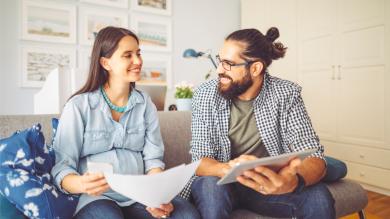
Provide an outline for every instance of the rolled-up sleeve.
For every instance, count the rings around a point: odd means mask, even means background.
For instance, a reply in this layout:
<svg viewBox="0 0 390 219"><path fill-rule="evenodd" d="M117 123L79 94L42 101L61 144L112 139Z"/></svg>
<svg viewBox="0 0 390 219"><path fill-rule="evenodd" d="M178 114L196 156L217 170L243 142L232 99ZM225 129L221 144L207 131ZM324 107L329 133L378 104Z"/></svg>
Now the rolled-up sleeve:
<svg viewBox="0 0 390 219"><path fill-rule="evenodd" d="M80 152L82 147L83 141L84 125L82 117L80 111L77 107L75 103L69 101L65 106L62 113L57 131L53 145L56 157L56 163L52 169L51 173L54 179L55 185L64 192L68 193L62 188L61 183L64 177L70 174L79 174L77 171L79 162Z"/></svg>
<svg viewBox="0 0 390 219"><path fill-rule="evenodd" d="M288 113L287 126L287 141L293 151L301 151L307 149L318 149L312 156L320 158L324 160L324 147L320 143L319 139L314 130L304 104L303 100L301 96L300 89L292 95L291 106Z"/></svg>
<svg viewBox="0 0 390 219"><path fill-rule="evenodd" d="M157 114L157 110L155 106L152 102L149 96L146 96L146 105L145 120L146 124L145 137L145 144L143 150L143 158L145 166L145 173L154 168L160 168L164 169L165 165L163 161L164 150L164 146L160 130L159 122Z"/></svg>

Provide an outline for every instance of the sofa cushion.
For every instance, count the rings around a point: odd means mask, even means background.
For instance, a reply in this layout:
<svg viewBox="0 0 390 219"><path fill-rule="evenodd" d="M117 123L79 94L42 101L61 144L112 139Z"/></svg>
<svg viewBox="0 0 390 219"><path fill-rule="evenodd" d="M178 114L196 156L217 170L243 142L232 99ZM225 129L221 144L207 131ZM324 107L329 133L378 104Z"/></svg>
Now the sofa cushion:
<svg viewBox="0 0 390 219"><path fill-rule="evenodd" d="M54 154L50 152L48 148L44 143L44 138L41 130L41 126L38 124L21 132L17 132L8 138L0 140L0 190L4 197L6 198L28 217L37 218L71 218L77 204L78 198L61 193L52 183L52 179L50 171L55 161Z"/></svg>

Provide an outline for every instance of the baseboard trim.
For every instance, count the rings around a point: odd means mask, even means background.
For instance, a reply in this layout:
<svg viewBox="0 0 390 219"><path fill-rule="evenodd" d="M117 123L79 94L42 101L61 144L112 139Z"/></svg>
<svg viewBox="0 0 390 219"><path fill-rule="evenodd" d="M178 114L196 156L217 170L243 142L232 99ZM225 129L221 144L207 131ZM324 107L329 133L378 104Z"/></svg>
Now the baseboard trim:
<svg viewBox="0 0 390 219"><path fill-rule="evenodd" d="M370 185L360 182L358 182L363 188L369 191L375 192L378 193L385 195L390 196L390 190Z"/></svg>

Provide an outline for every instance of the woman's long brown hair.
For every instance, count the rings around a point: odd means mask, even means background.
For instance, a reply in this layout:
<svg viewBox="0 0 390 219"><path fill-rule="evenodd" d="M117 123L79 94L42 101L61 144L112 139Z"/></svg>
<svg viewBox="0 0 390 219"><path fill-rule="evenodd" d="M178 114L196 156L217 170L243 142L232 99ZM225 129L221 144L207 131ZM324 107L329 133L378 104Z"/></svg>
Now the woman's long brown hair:
<svg viewBox="0 0 390 219"><path fill-rule="evenodd" d="M103 57L110 58L116 50L119 42L122 38L126 36L130 36L134 38L139 45L139 39L134 33L127 29L116 27L109 26L99 31L97 35L94 43L92 52L91 57L89 71L87 80L84 86L70 97L69 99L76 95L97 90L101 86L107 82L108 78L108 72L101 66L100 62L100 58ZM135 83L131 82L130 88L135 87Z"/></svg>

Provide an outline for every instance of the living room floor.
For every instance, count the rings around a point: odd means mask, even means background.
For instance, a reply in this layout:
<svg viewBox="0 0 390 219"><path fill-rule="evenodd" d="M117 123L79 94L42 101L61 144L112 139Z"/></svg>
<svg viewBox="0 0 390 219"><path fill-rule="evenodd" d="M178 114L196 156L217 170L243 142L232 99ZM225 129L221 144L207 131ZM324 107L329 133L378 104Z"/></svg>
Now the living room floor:
<svg viewBox="0 0 390 219"><path fill-rule="evenodd" d="M389 219L390 217L390 196L388 196L369 191L367 191L369 201L367 207L365 208L366 218L369 219ZM344 217L340 218L342 219L359 219L358 214L354 214Z"/></svg>

